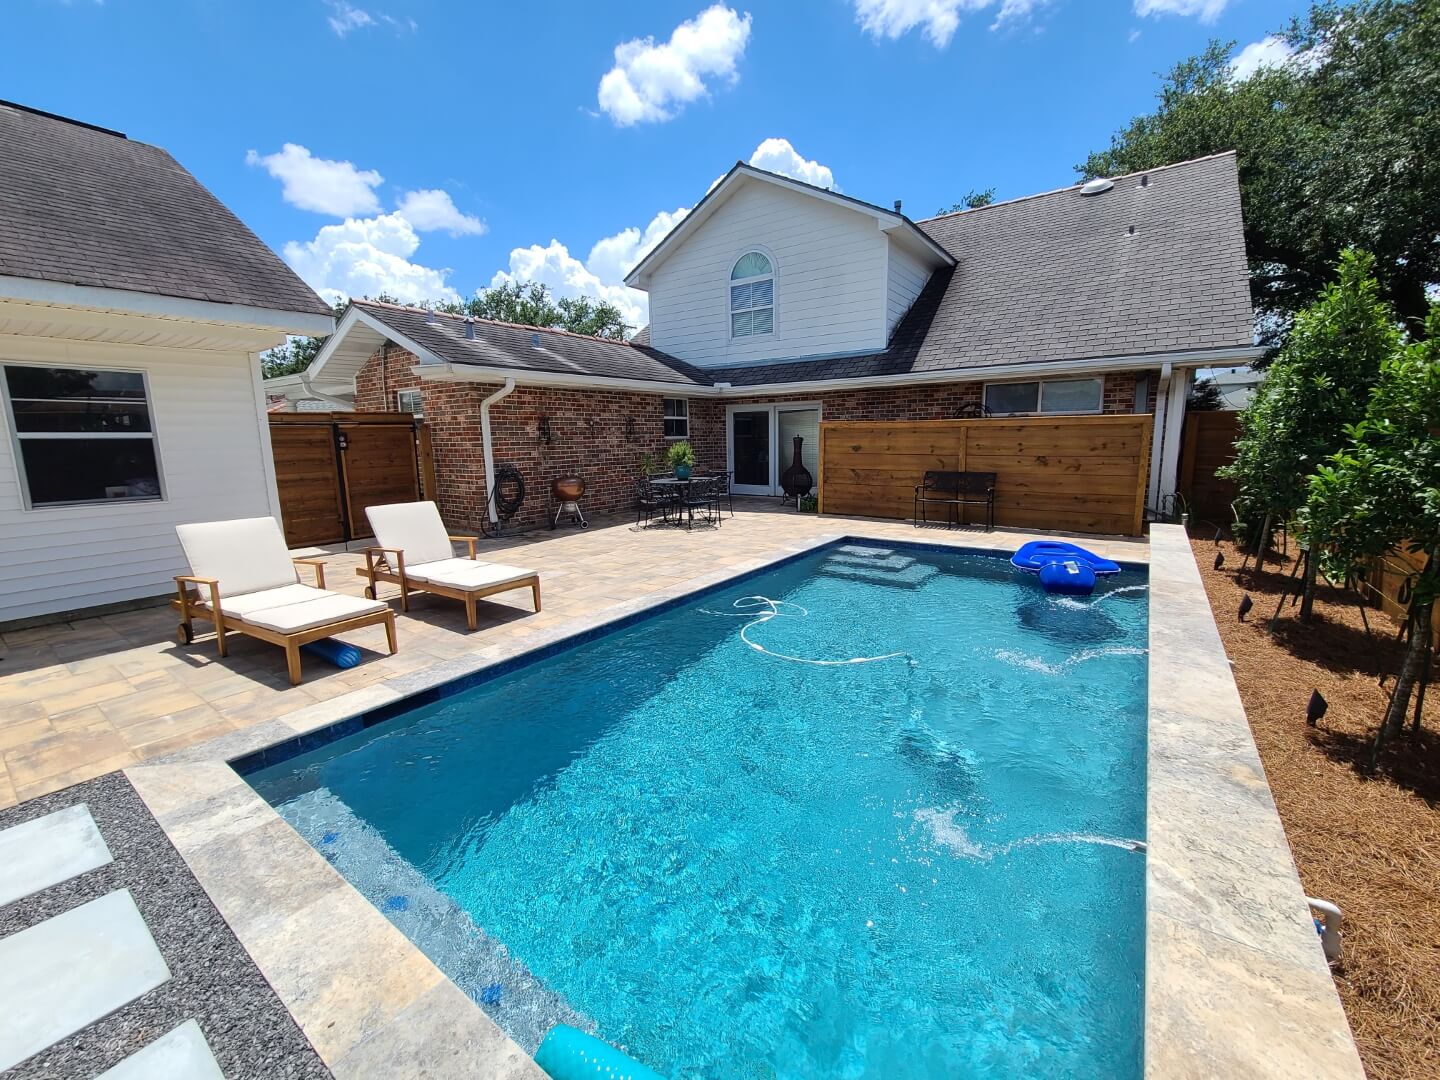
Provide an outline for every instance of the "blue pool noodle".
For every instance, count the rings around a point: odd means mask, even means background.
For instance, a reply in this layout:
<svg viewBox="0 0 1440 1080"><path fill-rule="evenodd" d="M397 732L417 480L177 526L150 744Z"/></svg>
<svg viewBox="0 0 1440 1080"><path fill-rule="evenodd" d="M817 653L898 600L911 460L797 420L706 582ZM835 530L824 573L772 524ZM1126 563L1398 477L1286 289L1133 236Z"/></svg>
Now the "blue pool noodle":
<svg viewBox="0 0 1440 1080"><path fill-rule="evenodd" d="M562 1024L551 1028L535 1054L535 1063L555 1080L665 1080L661 1075L635 1061L614 1047L575 1028Z"/></svg>
<svg viewBox="0 0 1440 1080"><path fill-rule="evenodd" d="M328 662L341 669L355 668L363 657L359 649L336 639L324 638L301 646L302 651Z"/></svg>

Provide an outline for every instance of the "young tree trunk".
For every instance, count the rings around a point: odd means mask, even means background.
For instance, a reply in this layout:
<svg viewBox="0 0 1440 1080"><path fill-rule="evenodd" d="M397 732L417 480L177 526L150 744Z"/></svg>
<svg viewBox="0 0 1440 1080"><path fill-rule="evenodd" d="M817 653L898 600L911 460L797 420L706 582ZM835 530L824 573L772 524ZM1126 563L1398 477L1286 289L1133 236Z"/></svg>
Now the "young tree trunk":
<svg viewBox="0 0 1440 1080"><path fill-rule="evenodd" d="M1309 624L1311 621L1317 586L1318 555L1312 545L1306 548L1303 555L1305 561L1304 570L1304 581L1301 605L1298 618L1301 624Z"/></svg>
<svg viewBox="0 0 1440 1080"><path fill-rule="evenodd" d="M1374 768L1384 744L1390 736L1402 731L1413 692L1429 658L1429 644L1431 639L1434 598L1432 593L1417 586L1416 594L1428 598L1422 603L1413 600L1408 619L1410 635L1406 652L1389 706L1374 740L1369 767ZM1422 576L1429 576L1434 566L1433 559Z"/></svg>
<svg viewBox="0 0 1440 1080"><path fill-rule="evenodd" d="M1258 577L1265 555L1268 550L1272 519L1273 514L1267 510L1256 543L1256 558L1252 573L1256 577Z"/></svg>

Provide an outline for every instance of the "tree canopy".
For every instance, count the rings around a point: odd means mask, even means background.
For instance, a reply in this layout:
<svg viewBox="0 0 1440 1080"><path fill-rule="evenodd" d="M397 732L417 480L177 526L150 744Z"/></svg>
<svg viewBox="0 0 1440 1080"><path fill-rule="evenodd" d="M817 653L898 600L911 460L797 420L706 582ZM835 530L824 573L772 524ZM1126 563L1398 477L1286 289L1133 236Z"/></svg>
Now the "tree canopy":
<svg viewBox="0 0 1440 1080"><path fill-rule="evenodd" d="M960 201L953 204L947 209L943 207L937 210L936 216L984 207L993 203L995 199L996 188L992 187L985 189L972 189L966 192Z"/></svg>
<svg viewBox="0 0 1440 1080"><path fill-rule="evenodd" d="M1395 318L1373 275L1374 260L1366 253L1349 249L1340 256L1337 279L1324 288L1318 300L1296 316L1292 330L1252 401L1241 414L1234 462L1219 472L1238 481L1240 514L1253 522L1268 514L1283 522L1306 502L1309 478L1323 461L1343 445L1345 426L1360 421L1384 361L1393 355L1402 340Z"/></svg>
<svg viewBox="0 0 1440 1080"><path fill-rule="evenodd" d="M1362 421L1347 428L1347 445L1319 467L1309 485L1308 499L1301 516L1307 531L1324 539L1341 578L1357 565L1404 545L1424 556L1413 582L1409 612L1410 644L1388 711L1377 736L1377 752L1387 733L1397 732L1403 722L1413 688L1423 668L1431 636L1433 607L1440 585L1440 369L1440 307L1432 306L1428 338L1401 349L1385 362Z"/></svg>
<svg viewBox="0 0 1440 1080"><path fill-rule="evenodd" d="M1424 336L1428 289L1440 283L1440 0L1359 0L1344 4L1320 2L1282 31L1292 60L1239 79L1229 59L1234 43L1212 42L1204 52L1180 63L1162 80L1156 111L1135 119L1076 169L1085 177L1121 175L1233 149L1237 152L1253 298L1266 339L1278 342L1294 315L1312 302L1329 280L1341 250L1354 246L1373 253L1380 290L1415 337Z"/></svg>

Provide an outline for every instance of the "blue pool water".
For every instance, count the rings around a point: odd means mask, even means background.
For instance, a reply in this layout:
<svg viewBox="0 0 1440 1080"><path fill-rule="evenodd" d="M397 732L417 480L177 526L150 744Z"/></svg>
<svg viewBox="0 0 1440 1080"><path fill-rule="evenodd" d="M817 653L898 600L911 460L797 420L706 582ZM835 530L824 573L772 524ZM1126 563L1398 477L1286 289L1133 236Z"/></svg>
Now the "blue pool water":
<svg viewBox="0 0 1440 1080"><path fill-rule="evenodd" d="M1140 570L1105 579L1089 601L1046 597L1034 581L992 555L848 542L788 563L253 772L247 778L279 811L529 1051L557 1020L587 1028L669 1077L1139 1077L1141 1064L1143 931L1147 594Z"/></svg>

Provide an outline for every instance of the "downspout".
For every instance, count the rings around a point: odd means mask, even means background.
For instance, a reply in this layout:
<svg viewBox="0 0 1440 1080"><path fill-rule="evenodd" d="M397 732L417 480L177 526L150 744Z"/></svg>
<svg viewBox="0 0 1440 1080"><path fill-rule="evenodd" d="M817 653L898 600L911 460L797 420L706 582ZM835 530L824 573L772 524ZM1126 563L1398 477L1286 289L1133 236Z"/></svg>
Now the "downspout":
<svg viewBox="0 0 1440 1080"><path fill-rule="evenodd" d="M1159 517L1160 478L1164 439L1165 419L1169 403L1169 391L1173 373L1172 365L1168 362L1162 364L1157 381L1155 394L1152 400L1152 433L1151 450L1147 488L1147 509L1153 512L1155 520Z"/></svg>
<svg viewBox="0 0 1440 1080"><path fill-rule="evenodd" d="M490 421L490 406L508 396L515 388L514 377L507 377L500 389L483 400L480 406L483 460L487 495L487 511L490 522L494 524L498 522L493 495L495 472Z"/></svg>

